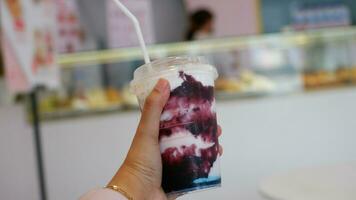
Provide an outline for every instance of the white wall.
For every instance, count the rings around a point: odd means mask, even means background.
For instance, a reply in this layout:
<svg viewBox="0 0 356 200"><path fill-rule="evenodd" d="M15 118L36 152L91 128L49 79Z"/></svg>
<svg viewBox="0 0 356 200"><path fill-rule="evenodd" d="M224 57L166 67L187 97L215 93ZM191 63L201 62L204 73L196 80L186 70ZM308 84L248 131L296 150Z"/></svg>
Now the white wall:
<svg viewBox="0 0 356 200"><path fill-rule="evenodd" d="M26 124L22 110L20 107L10 106L2 106L0 109L0 200L38 200L39 198L36 169L35 166L33 144L31 128Z"/></svg>
<svg viewBox="0 0 356 200"><path fill-rule="evenodd" d="M222 199L227 200L262 200L257 191L259 182L263 178L279 172L296 168L356 160L356 117L356 88L301 94L283 97L254 100L223 102L218 104L219 120L223 128L223 137L221 141L225 149L222 161L223 187L221 189L208 191L187 196L181 199L208 200ZM130 112L128 113L46 123L43 128L45 157L50 200L75 199L90 188L103 186L109 180L120 164L128 148L140 113ZM19 152L32 152L31 147L25 139L18 137L16 143L19 149L13 150L14 157L8 157L7 162L11 162L15 166L24 166L28 158L24 158ZM20 176L28 179L33 170L28 166L19 175L14 168L8 165L0 170L1 175L6 174L7 179L18 180ZM1 177L0 182L0 199L24 199L20 196L12 198L3 198L11 195L11 190L1 190L4 186L9 189L8 182ZM0 146L5 150L11 149L11 144L5 141L12 134L7 134L0 142ZM28 129L21 130L2 122L2 126L7 125L6 132L10 130L16 130L28 133ZM32 188L18 192L25 194L32 192L36 189ZM26 199L31 200L37 199L33 195ZM8 115L1 110L0 117ZM20 115L20 110L13 111ZM33 178L30 182L35 183Z"/></svg>

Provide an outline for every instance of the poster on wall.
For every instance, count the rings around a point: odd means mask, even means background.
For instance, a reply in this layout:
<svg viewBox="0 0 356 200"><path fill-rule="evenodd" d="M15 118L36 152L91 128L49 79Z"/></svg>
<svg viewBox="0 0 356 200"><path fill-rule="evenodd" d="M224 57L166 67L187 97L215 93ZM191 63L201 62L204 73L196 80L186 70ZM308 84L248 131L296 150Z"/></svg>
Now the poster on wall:
<svg viewBox="0 0 356 200"><path fill-rule="evenodd" d="M106 0L107 8L107 14L108 36L108 43L110 48L129 47L140 45L137 38L136 32L132 23L127 17L115 4L112 0ZM153 21L152 12L152 4L151 0L120 0L137 18L140 24L146 44L151 44L155 42L154 35Z"/></svg>
<svg viewBox="0 0 356 200"><path fill-rule="evenodd" d="M71 53L80 51L82 48L82 40L84 40L83 35L84 33L81 27L79 16L79 11L75 0L54 0L56 6L57 20L57 34L58 32L57 39L57 49L58 53Z"/></svg>
<svg viewBox="0 0 356 200"><path fill-rule="evenodd" d="M55 48L56 20L54 3L50 0L2 0L0 6L1 10L2 50L4 58L5 72L5 76L8 87L12 93L18 93L27 92L36 86L44 86L51 89L55 88L59 86L59 70L55 60Z"/></svg>

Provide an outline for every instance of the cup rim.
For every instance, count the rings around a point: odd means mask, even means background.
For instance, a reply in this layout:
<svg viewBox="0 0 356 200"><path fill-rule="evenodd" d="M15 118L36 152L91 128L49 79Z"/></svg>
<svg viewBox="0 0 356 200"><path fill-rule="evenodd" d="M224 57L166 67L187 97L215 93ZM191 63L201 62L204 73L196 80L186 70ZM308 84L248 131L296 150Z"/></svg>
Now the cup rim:
<svg viewBox="0 0 356 200"><path fill-rule="evenodd" d="M214 66L208 63L204 57L184 56L179 56L177 57L169 57L161 59L156 60L150 63L145 64L139 67L135 70L133 79L130 84L131 87L144 80L158 79L158 77L162 77L170 73L175 73L180 71L191 72L209 73L213 75L214 80L216 80L218 76L218 72ZM149 71L148 67L152 67L152 71ZM199 68L195 65L200 65L201 67Z"/></svg>

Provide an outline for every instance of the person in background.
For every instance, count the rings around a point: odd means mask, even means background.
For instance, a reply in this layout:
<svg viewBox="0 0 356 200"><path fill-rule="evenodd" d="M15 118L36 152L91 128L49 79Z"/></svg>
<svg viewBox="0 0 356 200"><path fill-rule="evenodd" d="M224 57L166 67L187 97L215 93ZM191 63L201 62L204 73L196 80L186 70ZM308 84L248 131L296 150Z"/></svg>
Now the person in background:
<svg viewBox="0 0 356 200"><path fill-rule="evenodd" d="M206 39L210 37L214 30L214 17L213 13L208 10L204 9L200 9L191 14L190 19L190 25L185 38L188 41L204 39Z"/></svg>
<svg viewBox="0 0 356 200"><path fill-rule="evenodd" d="M126 158L124 162L116 174L105 189L98 189L89 192L80 198L80 200L168 200L168 199L161 187L162 175L162 163L159 142L159 126L161 114L166 103L170 95L170 89L169 82L164 79L160 79L151 93L147 98L143 109L141 118L134 138ZM222 155L222 147L219 145L219 154ZM221 129L219 125L218 130L218 135L221 136ZM176 199L176 197L171 197L170 199Z"/></svg>
<svg viewBox="0 0 356 200"><path fill-rule="evenodd" d="M206 9L200 9L191 14L190 19L190 25L185 38L187 42L188 41L207 39L210 39L214 30L214 20L215 16L212 12ZM211 64L217 67L219 73L219 77L226 77L235 76L237 69L237 65L236 61L237 53L232 51L214 51L214 52L203 54L205 59Z"/></svg>

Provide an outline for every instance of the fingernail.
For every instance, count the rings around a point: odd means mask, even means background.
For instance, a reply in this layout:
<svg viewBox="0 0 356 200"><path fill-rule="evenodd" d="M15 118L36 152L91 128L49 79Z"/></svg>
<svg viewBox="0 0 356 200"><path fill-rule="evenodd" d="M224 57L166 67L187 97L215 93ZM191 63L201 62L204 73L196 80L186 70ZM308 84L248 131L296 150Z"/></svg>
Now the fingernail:
<svg viewBox="0 0 356 200"><path fill-rule="evenodd" d="M155 87L155 91L156 90L161 93L165 92L169 86L169 82L167 80L163 79L159 79Z"/></svg>

